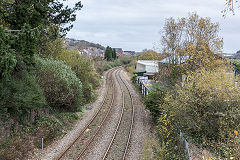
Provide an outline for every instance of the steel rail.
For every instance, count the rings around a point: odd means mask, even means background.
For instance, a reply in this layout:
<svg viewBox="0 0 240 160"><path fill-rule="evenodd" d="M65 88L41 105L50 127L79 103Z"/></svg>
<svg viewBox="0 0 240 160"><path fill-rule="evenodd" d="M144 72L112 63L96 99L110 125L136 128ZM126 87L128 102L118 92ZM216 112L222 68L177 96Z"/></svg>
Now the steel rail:
<svg viewBox="0 0 240 160"><path fill-rule="evenodd" d="M125 85L130 95L132 107L132 111L131 126L129 132L129 134L127 142L125 149L124 154L122 158L122 160L124 160L126 157L128 149L130 142L130 141L132 134L133 127L135 114L135 109L134 107L136 106L134 106L132 93L131 93L129 88L126 83L126 81L125 83L121 76L120 75L120 78Z"/></svg>
<svg viewBox="0 0 240 160"><path fill-rule="evenodd" d="M80 152L77 158L77 160L81 159L81 158L89 147L90 145L99 133L99 132L103 126L112 109L114 105L113 105L115 100L114 97L115 99L114 95L114 91L113 89L112 99L109 109L107 113L104 117L104 119L103 119L98 127L97 131L95 133L87 143L87 145L85 145L84 149Z"/></svg>
<svg viewBox="0 0 240 160"><path fill-rule="evenodd" d="M128 149L129 146L132 133L134 121L134 115L135 117L134 111L135 113L134 108L133 97L130 91L130 90L125 82L119 74L118 77L120 77L121 80L124 85L124 87L125 85L130 96L132 109L131 119L131 123L130 127L127 141L125 146L124 153L122 159L124 160L126 157ZM120 86L122 93L123 101L123 105L122 109L121 116L119 119L119 121L114 133L113 137L112 138L104 155L103 160L107 158L107 156L110 151L116 137L118 130L119 132L119 127L121 123L124 110L125 106L125 98L123 88ZM118 79L117 80L119 84L120 84ZM120 71L118 73L122 71L120 69Z"/></svg>
<svg viewBox="0 0 240 160"><path fill-rule="evenodd" d="M103 107L105 102L106 102L107 97L107 93L106 93L102 102L101 105L97 111L91 119L79 134L71 144L70 142L70 144L56 159L56 160L60 160L71 148L81 137L83 134L88 128L92 123L98 115ZM111 75L114 70L115 69L112 69L107 73L106 78L108 78L109 74ZM108 89L110 89L110 86L108 86ZM112 88L114 89L113 86Z"/></svg>
<svg viewBox="0 0 240 160"><path fill-rule="evenodd" d="M116 136L119 129L119 127L121 123L124 111L125 106L124 102L125 104L125 99L123 90L121 86L121 84L120 87L120 88L122 92L122 98L123 96L122 101L122 108L120 117L116 128L114 132L114 134L111 140L105 153L103 159L107 159L106 158L111 148L111 146L112 146ZM119 84L120 84L118 79L117 80Z"/></svg>

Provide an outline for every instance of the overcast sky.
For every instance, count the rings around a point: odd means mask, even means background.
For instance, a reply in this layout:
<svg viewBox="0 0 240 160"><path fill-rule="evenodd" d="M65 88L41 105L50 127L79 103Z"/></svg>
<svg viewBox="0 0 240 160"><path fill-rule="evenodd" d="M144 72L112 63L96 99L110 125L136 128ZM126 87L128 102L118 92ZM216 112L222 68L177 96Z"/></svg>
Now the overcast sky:
<svg viewBox="0 0 240 160"><path fill-rule="evenodd" d="M240 49L240 8L236 10L236 14L234 17L230 12L224 20L221 12L224 8L225 0L82 0L83 7L81 11L77 12L77 19L74 23L74 28L68 33L67 37L82 40L86 40L92 42L101 44L104 46L108 45L115 48L123 48L123 50L128 50L141 51L146 48L149 49L157 48L156 43L160 40L160 36L159 32L163 27L166 18L172 17L175 18L187 17L189 12L197 12L202 17L210 17L213 22L219 22L221 30L219 34L224 40L224 52L230 52L234 53ZM77 0L70 0L67 2L70 6L77 2Z"/></svg>

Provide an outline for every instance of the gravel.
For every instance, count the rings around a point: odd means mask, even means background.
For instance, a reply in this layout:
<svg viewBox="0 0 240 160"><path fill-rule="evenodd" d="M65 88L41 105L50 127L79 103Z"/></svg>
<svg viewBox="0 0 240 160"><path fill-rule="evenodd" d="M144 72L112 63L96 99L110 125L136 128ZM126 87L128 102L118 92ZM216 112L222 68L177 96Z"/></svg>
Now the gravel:
<svg viewBox="0 0 240 160"><path fill-rule="evenodd" d="M137 160L142 159L142 153L144 145L144 141L149 133L150 123L150 117L143 104L141 101L141 96L131 83L130 81L130 77L126 71L122 71L121 77L126 81L133 96L134 100L135 111L135 115L132 136L130 140L130 145L128 150L126 159ZM85 160L101 159L103 157L113 135L119 119L122 107L122 95L120 87L118 83L116 83L116 77L114 77L115 81L115 97L114 106L109 115L103 127L100 131L98 135L94 140L86 151L83 158ZM98 99L92 104L88 105L90 110L86 110L85 115L78 121L73 129L61 139L58 140L47 148L45 148L43 153L41 153L41 150L36 150L35 156L30 159L35 159L52 160L57 157L60 153L64 151L67 147L78 135L78 134L84 127L98 109L100 105L103 100L107 87L106 86L106 72L103 79L103 83L101 87L98 91ZM129 130L129 126L125 128ZM115 159L121 159L120 157Z"/></svg>
<svg viewBox="0 0 240 160"><path fill-rule="evenodd" d="M101 86L97 91L98 97L96 101L92 104L90 106L94 107L90 110L86 110L85 114L84 115L75 125L71 131L62 138L56 141L52 144L45 148L43 152L40 150L36 150L35 149L34 154L30 159L43 160L52 160L56 158L59 154L60 153L64 151L70 143L71 142L75 140L78 134L84 127L98 109L103 100L107 87L106 86L106 72L103 77L102 85Z"/></svg>
<svg viewBox="0 0 240 160"><path fill-rule="evenodd" d="M106 122L103 127L103 128L95 139L94 143L91 144L83 158L85 160L101 159L104 155L105 151L107 148L112 136L113 135L119 119L120 118L120 114L119 114L121 111L122 103L121 98L122 100L121 92L119 84L115 83L115 95L116 93L115 99L114 106L111 112L109 117L107 118ZM116 83L116 80L114 76L115 81ZM115 72L116 74L116 71Z"/></svg>
<svg viewBox="0 0 240 160"><path fill-rule="evenodd" d="M126 144L128 140L129 132L131 127L132 113L132 107L131 98L129 93L126 87L119 77L118 79L121 86L122 90L124 93L125 100L124 101L125 107L124 105L124 110L122 120L119 127L118 131L115 138L108 155L107 154L107 159L118 159L124 155L125 147L126 149ZM119 72L119 76L121 75Z"/></svg>
<svg viewBox="0 0 240 160"><path fill-rule="evenodd" d="M135 111L134 123L132 137L131 136L130 146L128 150L126 159L133 160L137 160L142 159L142 156L144 144L145 139L150 132L151 120L151 119L148 112L146 110L144 105L141 100L142 98L138 91L135 88L131 83L131 78L125 70L122 75L123 79L127 79L126 80L128 83L130 91L132 94L134 99Z"/></svg>

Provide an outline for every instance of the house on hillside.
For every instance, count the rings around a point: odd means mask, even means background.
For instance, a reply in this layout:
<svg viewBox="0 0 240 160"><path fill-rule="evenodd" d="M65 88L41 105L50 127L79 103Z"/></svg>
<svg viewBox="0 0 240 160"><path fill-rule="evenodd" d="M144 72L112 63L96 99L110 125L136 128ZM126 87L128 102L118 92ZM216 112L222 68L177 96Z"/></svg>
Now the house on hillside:
<svg viewBox="0 0 240 160"><path fill-rule="evenodd" d="M104 55L104 50L98 48L92 47L87 47L89 48L84 48L78 49L79 54L82 54L90 56L98 56L103 57Z"/></svg>
<svg viewBox="0 0 240 160"><path fill-rule="evenodd" d="M128 55L131 56L135 55L135 51L124 51L124 53L123 51L124 55Z"/></svg>
<svg viewBox="0 0 240 160"><path fill-rule="evenodd" d="M118 56L123 56L124 54L123 49L121 48L112 48L115 49L117 57Z"/></svg>

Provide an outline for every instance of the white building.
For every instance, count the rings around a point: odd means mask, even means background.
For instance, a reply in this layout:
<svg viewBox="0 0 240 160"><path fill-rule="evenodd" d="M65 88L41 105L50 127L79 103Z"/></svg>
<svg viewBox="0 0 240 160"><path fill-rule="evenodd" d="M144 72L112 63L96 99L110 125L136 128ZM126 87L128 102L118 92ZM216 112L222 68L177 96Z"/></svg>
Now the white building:
<svg viewBox="0 0 240 160"><path fill-rule="evenodd" d="M136 71L139 72L153 73L157 73L159 71L159 67L158 65L159 61L147 60L138 60L136 66Z"/></svg>

